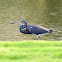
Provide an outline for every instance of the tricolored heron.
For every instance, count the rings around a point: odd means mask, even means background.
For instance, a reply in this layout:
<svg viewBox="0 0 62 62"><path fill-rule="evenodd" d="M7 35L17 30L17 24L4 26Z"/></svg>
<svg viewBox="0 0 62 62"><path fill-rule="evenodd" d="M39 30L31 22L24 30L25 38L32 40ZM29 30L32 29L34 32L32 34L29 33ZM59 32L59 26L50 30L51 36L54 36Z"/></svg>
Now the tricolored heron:
<svg viewBox="0 0 62 62"><path fill-rule="evenodd" d="M35 25L27 25L27 24L26 20L23 19L17 22L11 23L12 24L22 22L24 23L24 25L20 25L19 28L20 32L26 34L32 34L36 35L36 36L39 40L40 36L41 35L47 33L52 33L52 30L50 30L41 26ZM22 29L25 28L25 30Z"/></svg>

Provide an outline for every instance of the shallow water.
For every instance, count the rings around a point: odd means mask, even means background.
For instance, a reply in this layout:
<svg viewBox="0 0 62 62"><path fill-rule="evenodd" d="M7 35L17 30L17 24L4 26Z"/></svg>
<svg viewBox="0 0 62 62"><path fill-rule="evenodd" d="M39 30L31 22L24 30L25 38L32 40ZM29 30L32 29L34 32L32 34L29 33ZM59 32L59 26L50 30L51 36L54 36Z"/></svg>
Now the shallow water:
<svg viewBox="0 0 62 62"><path fill-rule="evenodd" d="M27 23L30 24L38 25L43 26L49 29L52 29L53 31L53 33L52 34L48 34L41 36L42 40L62 40L62 0L0 0L0 40L3 41L9 40L10 41L14 41L29 40L37 40L37 39L34 35L30 34L30 35L23 34L19 32L19 25L22 23L14 24L13 25L11 24L9 23L16 22L22 19L26 19Z"/></svg>

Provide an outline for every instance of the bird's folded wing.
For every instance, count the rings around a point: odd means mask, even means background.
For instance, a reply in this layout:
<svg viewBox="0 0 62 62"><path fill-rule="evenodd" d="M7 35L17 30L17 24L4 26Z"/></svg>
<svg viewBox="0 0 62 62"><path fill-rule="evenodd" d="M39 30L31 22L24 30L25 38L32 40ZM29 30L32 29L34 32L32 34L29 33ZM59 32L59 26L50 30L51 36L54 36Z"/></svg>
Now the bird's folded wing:
<svg viewBox="0 0 62 62"><path fill-rule="evenodd" d="M49 31L44 28L40 26L28 26L28 28L27 28L31 33L39 35L38 34L48 33L47 32Z"/></svg>

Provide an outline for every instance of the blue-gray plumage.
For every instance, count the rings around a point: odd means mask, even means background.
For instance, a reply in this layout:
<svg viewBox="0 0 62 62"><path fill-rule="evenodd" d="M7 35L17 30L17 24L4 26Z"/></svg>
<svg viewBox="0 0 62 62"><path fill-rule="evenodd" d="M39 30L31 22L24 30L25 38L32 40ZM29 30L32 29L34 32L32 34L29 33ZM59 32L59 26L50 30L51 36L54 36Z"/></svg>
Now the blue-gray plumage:
<svg viewBox="0 0 62 62"><path fill-rule="evenodd" d="M19 28L20 32L26 34L32 34L36 35L36 36L39 40L40 37L39 36L46 33L52 33L52 30L50 30L41 26L35 25L28 25L27 27L27 23L24 19L22 20L21 20L17 22L11 23L12 24L22 22L24 23L24 25L20 25ZM22 29L25 28L25 30Z"/></svg>

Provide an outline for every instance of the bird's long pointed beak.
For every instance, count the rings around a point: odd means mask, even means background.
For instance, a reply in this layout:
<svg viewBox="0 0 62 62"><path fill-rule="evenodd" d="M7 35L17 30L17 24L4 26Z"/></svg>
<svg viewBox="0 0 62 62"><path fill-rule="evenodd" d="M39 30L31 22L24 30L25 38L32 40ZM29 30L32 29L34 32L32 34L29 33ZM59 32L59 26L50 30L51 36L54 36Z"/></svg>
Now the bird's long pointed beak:
<svg viewBox="0 0 62 62"><path fill-rule="evenodd" d="M12 24L19 23L23 21L17 21L19 22L10 23Z"/></svg>

